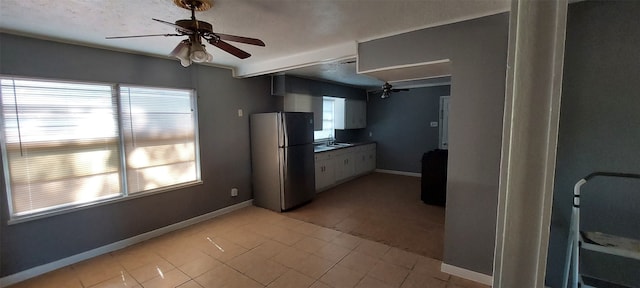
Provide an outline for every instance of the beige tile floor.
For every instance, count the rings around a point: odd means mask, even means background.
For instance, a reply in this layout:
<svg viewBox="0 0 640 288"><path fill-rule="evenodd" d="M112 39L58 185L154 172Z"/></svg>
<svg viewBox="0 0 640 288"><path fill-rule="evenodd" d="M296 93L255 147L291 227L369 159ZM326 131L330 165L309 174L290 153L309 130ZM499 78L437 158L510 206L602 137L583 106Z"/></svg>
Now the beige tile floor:
<svg viewBox="0 0 640 288"><path fill-rule="evenodd" d="M331 229L294 219L258 207L248 207L135 245L57 270L12 286L16 288L29 287L46 288L50 287L87 288L124 287L130 288L147 287L173 287L188 288L211 287L234 287L245 288L260 287L323 288L356 287L360 288L397 287L476 288L485 286L440 272L440 261Z"/></svg>
<svg viewBox="0 0 640 288"><path fill-rule="evenodd" d="M444 207L428 205L421 201L421 178L381 173L373 173L337 186L318 194L314 201L297 209L283 214L287 216L385 244L435 259L443 260L445 212Z"/></svg>

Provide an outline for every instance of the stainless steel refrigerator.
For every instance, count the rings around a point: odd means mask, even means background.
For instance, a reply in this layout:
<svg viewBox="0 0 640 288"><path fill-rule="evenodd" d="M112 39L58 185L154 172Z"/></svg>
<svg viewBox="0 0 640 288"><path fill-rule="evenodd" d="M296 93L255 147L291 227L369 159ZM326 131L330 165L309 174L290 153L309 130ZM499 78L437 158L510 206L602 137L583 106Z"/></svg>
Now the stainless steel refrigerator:
<svg viewBox="0 0 640 288"><path fill-rule="evenodd" d="M276 112L268 113L253 114L250 118L252 170L254 205L280 212L294 208L312 200L315 195L315 180L313 138L314 136L313 113L295 112Z"/></svg>

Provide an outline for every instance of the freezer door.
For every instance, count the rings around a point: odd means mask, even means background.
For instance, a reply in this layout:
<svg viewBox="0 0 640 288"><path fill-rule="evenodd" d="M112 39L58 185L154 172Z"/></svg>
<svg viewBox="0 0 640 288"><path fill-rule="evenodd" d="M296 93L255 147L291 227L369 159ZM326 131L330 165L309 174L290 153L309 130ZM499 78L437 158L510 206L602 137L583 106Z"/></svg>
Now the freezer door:
<svg viewBox="0 0 640 288"><path fill-rule="evenodd" d="M315 180L314 159L313 144L284 147L281 151L283 156L283 178L284 188L282 191L281 199L282 211L287 210L312 200L315 195Z"/></svg>
<svg viewBox="0 0 640 288"><path fill-rule="evenodd" d="M313 113L305 112L287 112L282 114L282 126L284 138L281 146L283 147L308 144L313 143L314 132Z"/></svg>

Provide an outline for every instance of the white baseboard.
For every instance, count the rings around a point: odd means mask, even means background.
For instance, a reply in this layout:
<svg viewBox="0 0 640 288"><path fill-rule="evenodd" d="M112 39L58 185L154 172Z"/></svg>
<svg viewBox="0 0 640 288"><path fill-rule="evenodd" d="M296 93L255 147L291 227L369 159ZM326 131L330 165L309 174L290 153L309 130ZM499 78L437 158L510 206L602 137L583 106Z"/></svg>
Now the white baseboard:
<svg viewBox="0 0 640 288"><path fill-rule="evenodd" d="M483 284L487 285L492 286L493 282L493 277L488 275L473 271L447 264L443 263L441 265L441 271L445 273Z"/></svg>
<svg viewBox="0 0 640 288"><path fill-rule="evenodd" d="M118 250L167 233L204 221L220 216L245 207L251 206L254 200L252 199L230 206L180 222L173 224L126 239L103 246L84 252L49 263L31 268L17 273L0 278L0 287L5 287L58 269L70 265L98 256Z"/></svg>
<svg viewBox="0 0 640 288"><path fill-rule="evenodd" d="M392 170L378 169L376 169L375 172L391 174L416 177L422 178L420 173L409 172Z"/></svg>

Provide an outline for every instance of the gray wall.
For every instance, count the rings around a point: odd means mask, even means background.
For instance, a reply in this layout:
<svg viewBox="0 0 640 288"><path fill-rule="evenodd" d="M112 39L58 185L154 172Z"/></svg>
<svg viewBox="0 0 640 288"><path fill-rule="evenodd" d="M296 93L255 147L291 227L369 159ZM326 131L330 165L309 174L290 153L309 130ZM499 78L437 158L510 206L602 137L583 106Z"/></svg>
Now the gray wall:
<svg viewBox="0 0 640 288"><path fill-rule="evenodd" d="M444 263L492 276L496 223L502 124L507 52L509 16L504 13L463 22L415 31L361 43L358 47L360 71L398 65L447 59L452 61L452 76L449 127L449 150Z"/></svg>
<svg viewBox="0 0 640 288"><path fill-rule="evenodd" d="M90 208L60 215L13 225L7 225L8 216L7 201L3 175L2 182L0 225L0 276L7 276L35 266L41 265L172 224L228 206L251 199L249 124L248 117L237 118L237 109L244 108L244 114L277 110L276 101L270 94L270 77L246 79L233 79L229 70L195 65L189 68L184 68L174 61L45 41L0 33L0 73L7 75L135 84L182 88L196 88L199 97L198 101L202 175L204 184L168 192ZM229 192L232 187L239 187L239 196L231 199Z"/></svg>
<svg viewBox="0 0 640 288"><path fill-rule="evenodd" d="M382 169L417 173L421 173L421 158L423 153L438 148L439 136L439 127L430 127L430 122L439 120L439 114L440 96L450 96L450 85L419 88L414 88L409 91L394 93L388 99L380 99L380 93L371 93L367 105L367 127L365 132L367 141L377 141L377 168ZM372 137L368 137L368 132L372 132Z"/></svg>
<svg viewBox="0 0 640 288"><path fill-rule="evenodd" d="M559 288L564 259L571 211L572 188L578 180L594 171L608 171L640 174L640 94L640 82L637 77L640 73L640 34L638 30L640 26L640 1L588 1L569 5L561 112L550 244L547 271L547 284ZM584 186L581 211L581 227L640 239L640 181L625 181L603 178L595 179ZM622 276L629 264L599 260ZM635 272L624 277L628 281L635 281L635 287L640 286L640 269L636 260Z"/></svg>

